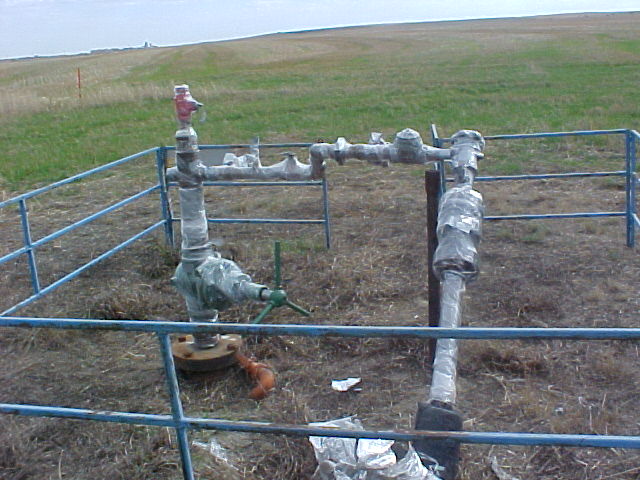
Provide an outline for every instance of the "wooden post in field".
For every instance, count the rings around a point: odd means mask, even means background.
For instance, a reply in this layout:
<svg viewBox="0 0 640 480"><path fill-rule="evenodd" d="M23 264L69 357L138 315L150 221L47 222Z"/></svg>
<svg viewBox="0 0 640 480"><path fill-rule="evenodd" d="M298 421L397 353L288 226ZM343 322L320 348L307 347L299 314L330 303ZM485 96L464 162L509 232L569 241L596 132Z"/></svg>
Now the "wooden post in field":
<svg viewBox="0 0 640 480"><path fill-rule="evenodd" d="M427 196L427 252L428 274L428 319L430 327L438 327L440 322L440 282L433 269L433 260L438 243L437 232L437 226L438 210L440 198L440 172L436 170L427 170L425 173L425 188ZM435 356L436 346L436 339L430 339L429 344L429 358L430 364L432 367Z"/></svg>
<svg viewBox="0 0 640 480"><path fill-rule="evenodd" d="M82 98L81 85L81 72L79 66L77 69L77 80L78 98L80 99Z"/></svg>

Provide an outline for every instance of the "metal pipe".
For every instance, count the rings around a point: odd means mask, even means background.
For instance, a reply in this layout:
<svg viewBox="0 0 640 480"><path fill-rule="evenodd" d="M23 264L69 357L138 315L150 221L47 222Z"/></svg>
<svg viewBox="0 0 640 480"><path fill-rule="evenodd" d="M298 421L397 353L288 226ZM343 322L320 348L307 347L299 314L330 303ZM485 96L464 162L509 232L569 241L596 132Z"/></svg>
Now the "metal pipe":
<svg viewBox="0 0 640 480"><path fill-rule="evenodd" d="M267 186L288 187L299 186L320 186L324 182L321 180L311 180L307 181L289 181L285 182L279 181L253 182L241 181L243 182L225 181L207 181L203 182L203 186L222 186L226 187L230 186L235 187L253 187L258 186L262 187ZM178 182L170 182L167 186L172 187L178 186Z"/></svg>
<svg viewBox="0 0 640 480"><path fill-rule="evenodd" d="M461 323L462 294L467 281L473 280L479 271L477 246L480 240L484 208L481 194L472 188L477 172L477 160L483 156L484 141L478 132L462 129L452 137L451 158L455 182L455 186L444 193L440 202L437 226L438 244L430 267L441 282L440 316L439 325L446 328L457 328ZM437 339L430 386L427 402L419 402L414 428L447 431L462 430L463 415L455 409L458 347L456 339L450 338ZM416 451L429 459L434 459L442 468L439 474L443 480L454 480L457 474L459 455L459 444L450 440L423 439L413 443ZM426 465L432 461L422 460Z"/></svg>
<svg viewBox="0 0 640 480"><path fill-rule="evenodd" d="M170 248L174 248L174 237L171 206L166 176L165 171L167 167L166 164L166 147L160 147L156 152L156 164L159 192L160 190L161 211L162 217L165 222L165 243Z"/></svg>
<svg viewBox="0 0 640 480"><path fill-rule="evenodd" d="M311 146L309 150L312 165L321 164L326 160L331 159L342 165L347 159L360 159L376 165L386 166L391 163L425 164L431 161L451 158L452 153L449 149L445 149L424 145L418 132L409 128L397 133L393 143L385 142L379 133L372 133L368 144L350 144L341 136L334 144L324 143L318 143Z"/></svg>
<svg viewBox="0 0 640 480"><path fill-rule="evenodd" d="M34 248L31 237L30 225L28 219L28 210L26 205L26 201L24 198L19 201L19 206L21 221L23 236L24 247L27 254L31 281L34 294L38 294L40 290L40 285L35 257Z"/></svg>
<svg viewBox="0 0 640 480"><path fill-rule="evenodd" d="M170 398L172 417L174 422L173 426L176 430L184 480L194 480L194 476L191 458L187 431L188 427L185 421L184 411L180 397L179 387L171 347L171 341L168 334L164 333L157 333L158 337L162 356L167 383L167 387Z"/></svg>
<svg viewBox="0 0 640 480"><path fill-rule="evenodd" d="M626 129L611 129L607 130L574 131L562 132L547 132L528 134L514 134L488 135L484 136L484 140L505 140L539 138L552 138L556 137L579 136L611 135L627 134L628 130ZM443 144L451 142L451 138L442 138L440 139Z"/></svg>
<svg viewBox="0 0 640 480"><path fill-rule="evenodd" d="M514 180L544 179L563 178L592 177L621 176L625 176L627 171L621 170L623 171L599 172L584 172L549 174L514 175L504 176L492 176L476 177L475 181L491 181ZM447 179L448 182L453 182L453 179Z"/></svg>
<svg viewBox="0 0 640 480"><path fill-rule="evenodd" d="M640 449L640 436L605 435L589 434L565 434L485 432L401 430L350 430L326 427L317 427L249 421L232 421L217 419L196 418L186 416L181 423L189 429L204 430L236 431L250 433L283 434L302 437L315 436L353 438L386 439L401 441L413 441L425 438L444 439L452 439L459 443L507 445L552 445L578 447L611 448L621 448ZM100 411L62 407L54 407L0 403L0 413L5 414L89 420L112 423L123 423L162 427L176 428L175 421L171 415L146 414L110 411Z"/></svg>
<svg viewBox="0 0 640 480"><path fill-rule="evenodd" d="M456 398L457 358L458 348L456 339L449 338L437 340L436 351L433 366L432 380L429 395L429 400L451 405L455 405ZM457 272L448 271L444 273L442 284L441 311L439 325L443 328L458 328L461 323L462 295L465 290L465 278Z"/></svg>
<svg viewBox="0 0 640 480"><path fill-rule="evenodd" d="M289 305L293 309L293 304L281 300L286 300L286 293L281 290L270 291L266 286L254 283L233 261L222 258L211 246L208 235L208 223L232 223L207 219L205 210L203 184L205 179L214 180L218 178L288 178L301 180L311 178L313 167L301 165L292 154L278 164L270 167L261 167L256 149L253 145L253 154L242 162L236 157L238 166L206 167L200 162L197 135L191 124L191 115L201 105L192 98L187 85L175 86L176 94L174 98L180 129L176 132L176 167L167 171L167 178L178 181L180 199L182 244L181 249L181 261L171 282L185 298L190 322L218 322L218 311L248 300L270 301L275 306ZM215 347L219 339L218 335L207 332L198 332L193 335L195 348L204 349ZM254 219L234 219L233 223L259 223Z"/></svg>
<svg viewBox="0 0 640 480"><path fill-rule="evenodd" d="M323 209L323 218L325 237L325 245L327 250L331 249L332 238L331 231L330 210L329 203L329 197L328 182L326 178L323 178L322 183Z"/></svg>
<svg viewBox="0 0 640 480"><path fill-rule="evenodd" d="M635 246L635 228L634 215L636 211L636 141L629 130L625 138L626 178L625 192L626 208L626 226L627 246L631 248Z"/></svg>
<svg viewBox="0 0 640 480"><path fill-rule="evenodd" d="M583 213L545 214L523 214L515 215L493 216L486 216L482 219L491 221L498 220L525 220L548 219L575 218L602 217L623 217L628 214L625 212L587 212Z"/></svg>
<svg viewBox="0 0 640 480"><path fill-rule="evenodd" d="M206 323L161 321L42 318L3 316L0 320L0 327L69 329L80 330L102 330L191 334L202 332L217 333L232 333L244 335L326 337L374 338L379 337L402 338L438 338L473 339L496 339L509 340L526 338L535 339L600 340L640 340L640 328L558 328L470 327L451 328L435 327L342 326L330 325L310 325L288 324L262 325L223 323Z"/></svg>
<svg viewBox="0 0 640 480"><path fill-rule="evenodd" d="M200 150L224 150L246 148L251 148L254 144L206 144L204 145L199 145ZM292 143L282 143L260 144L260 149L267 148L307 148L313 145L313 143L303 142ZM175 146L166 146L167 150L175 150Z"/></svg>

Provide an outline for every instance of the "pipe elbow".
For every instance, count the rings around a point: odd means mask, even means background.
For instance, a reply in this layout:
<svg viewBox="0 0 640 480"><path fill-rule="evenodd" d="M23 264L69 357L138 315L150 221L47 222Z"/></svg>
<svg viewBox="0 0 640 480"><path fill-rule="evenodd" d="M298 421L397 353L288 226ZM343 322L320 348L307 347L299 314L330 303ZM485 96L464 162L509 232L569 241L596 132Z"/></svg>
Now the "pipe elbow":
<svg viewBox="0 0 640 480"><path fill-rule="evenodd" d="M275 388L276 382L274 373L267 365L256 362L241 354L236 352L235 356L238 362L251 378L257 382L257 385L250 391L249 396L252 399L258 401L263 399Z"/></svg>
<svg viewBox="0 0 640 480"><path fill-rule="evenodd" d="M269 393L269 392L275 388L275 374L271 369L265 366L260 366L257 370L255 377L257 381L257 385L250 391L249 396L251 399L258 400L264 399Z"/></svg>

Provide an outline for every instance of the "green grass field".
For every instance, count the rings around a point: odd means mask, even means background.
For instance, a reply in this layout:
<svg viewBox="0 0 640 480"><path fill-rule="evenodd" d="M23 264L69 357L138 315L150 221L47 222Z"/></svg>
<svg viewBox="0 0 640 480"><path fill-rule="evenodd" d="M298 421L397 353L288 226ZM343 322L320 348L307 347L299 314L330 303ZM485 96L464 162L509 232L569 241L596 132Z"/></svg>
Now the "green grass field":
<svg viewBox="0 0 640 480"><path fill-rule="evenodd" d="M387 137L407 126L420 130L427 141L428 124L435 122L446 135L460 128L473 128L487 134L562 130L637 127L640 98L640 13L591 15L569 15L533 18L393 25L276 35L243 40L170 48L135 50L91 55L0 62L0 141L4 149L0 162L0 188L7 193L25 190L153 146L171 143L173 130L172 87L174 83L189 83L195 97L207 105L208 122L198 127L201 143L242 142L257 134L265 141L335 139L338 135L363 142L371 131L383 131ZM522 170L517 158L509 163L495 166L498 171L513 172ZM83 77L83 99L78 98L74 77L79 66Z"/></svg>

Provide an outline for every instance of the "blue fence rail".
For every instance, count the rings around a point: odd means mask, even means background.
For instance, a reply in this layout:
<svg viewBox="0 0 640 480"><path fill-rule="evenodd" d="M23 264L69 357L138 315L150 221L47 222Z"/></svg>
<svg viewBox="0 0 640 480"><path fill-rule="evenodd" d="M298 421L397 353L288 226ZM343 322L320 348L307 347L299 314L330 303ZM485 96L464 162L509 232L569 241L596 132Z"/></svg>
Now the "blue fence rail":
<svg viewBox="0 0 640 480"><path fill-rule="evenodd" d="M13 317L0 317L0 327L74 329L152 332L158 336L171 406L171 414L151 414L81 409L76 408L0 403L0 413L28 416L54 417L172 428L177 436L184 480L195 480L191 457L188 430L222 430L302 436L328 436L333 437L387 439L410 441L428 438L451 439L461 443L513 445L558 445L562 446L640 449L640 436L581 434L563 434L451 431L393 430L361 431L248 421L236 421L186 416L180 398L180 391L171 350L170 333L192 334L206 332L262 335L380 337L452 338L465 339L508 339L531 338L578 339L640 339L640 328L468 328L355 326L300 325L216 324L207 323L99 320Z"/></svg>
<svg viewBox="0 0 640 480"><path fill-rule="evenodd" d="M152 332L158 336L171 406L171 414L152 414L96 411L84 409L0 403L0 413L33 416L54 417L166 427L176 429L184 479L194 479L188 439L188 431L206 429L307 436L311 435L356 438L381 438L410 441L425 438L449 438L462 443L514 445L559 445L581 447L631 448L640 449L640 436L588 435L492 432L391 430L387 431L354 431L304 426L190 417L185 415L180 399L179 388L170 346L170 333L192 334L197 332L307 336L447 338L468 339L514 339L527 338L583 340L640 340L640 328L468 328L352 326L223 324L169 322L98 320L10 317L13 313L54 290L92 266L125 248L135 241L163 226L168 243L173 243L173 224L177 219L172 216L168 184L164 175L166 167L166 153L172 147L155 147L16 197L0 203L0 208L17 204L20 213L24 246L0 258L0 265L23 255L27 256L33 291L33 295L0 314L0 327L106 330ZM155 152L158 180L157 184L41 239L32 240L28 216L27 199ZM35 249L96 219L156 191L160 194L162 219L48 286L42 287L39 281ZM479 177L478 181L521 180L602 176L620 176L625 178L625 210L621 212L596 212L486 217L495 220L625 216L627 228L627 245L634 246L635 228L640 226L636 208L636 192L638 180L636 172L637 145L640 135L637 131L619 129L591 131L487 136L488 141L571 136L606 135L623 135L625 139L625 170L609 172L587 172L563 174ZM326 240L330 243L328 199L326 182L321 182L323 190L323 207ZM222 222L261 220L277 223L296 223L296 219L216 219ZM309 147L310 143L262 144L261 148ZM438 137L436 126L431 126L434 146L444 146L450 139ZM205 149L247 148L246 144L201 146ZM210 182L217 186L251 186L251 182ZM273 186L281 182L253 182L255 186ZM294 186L318 185L312 182L289 182ZM440 165L443 190L445 186L444 166Z"/></svg>

